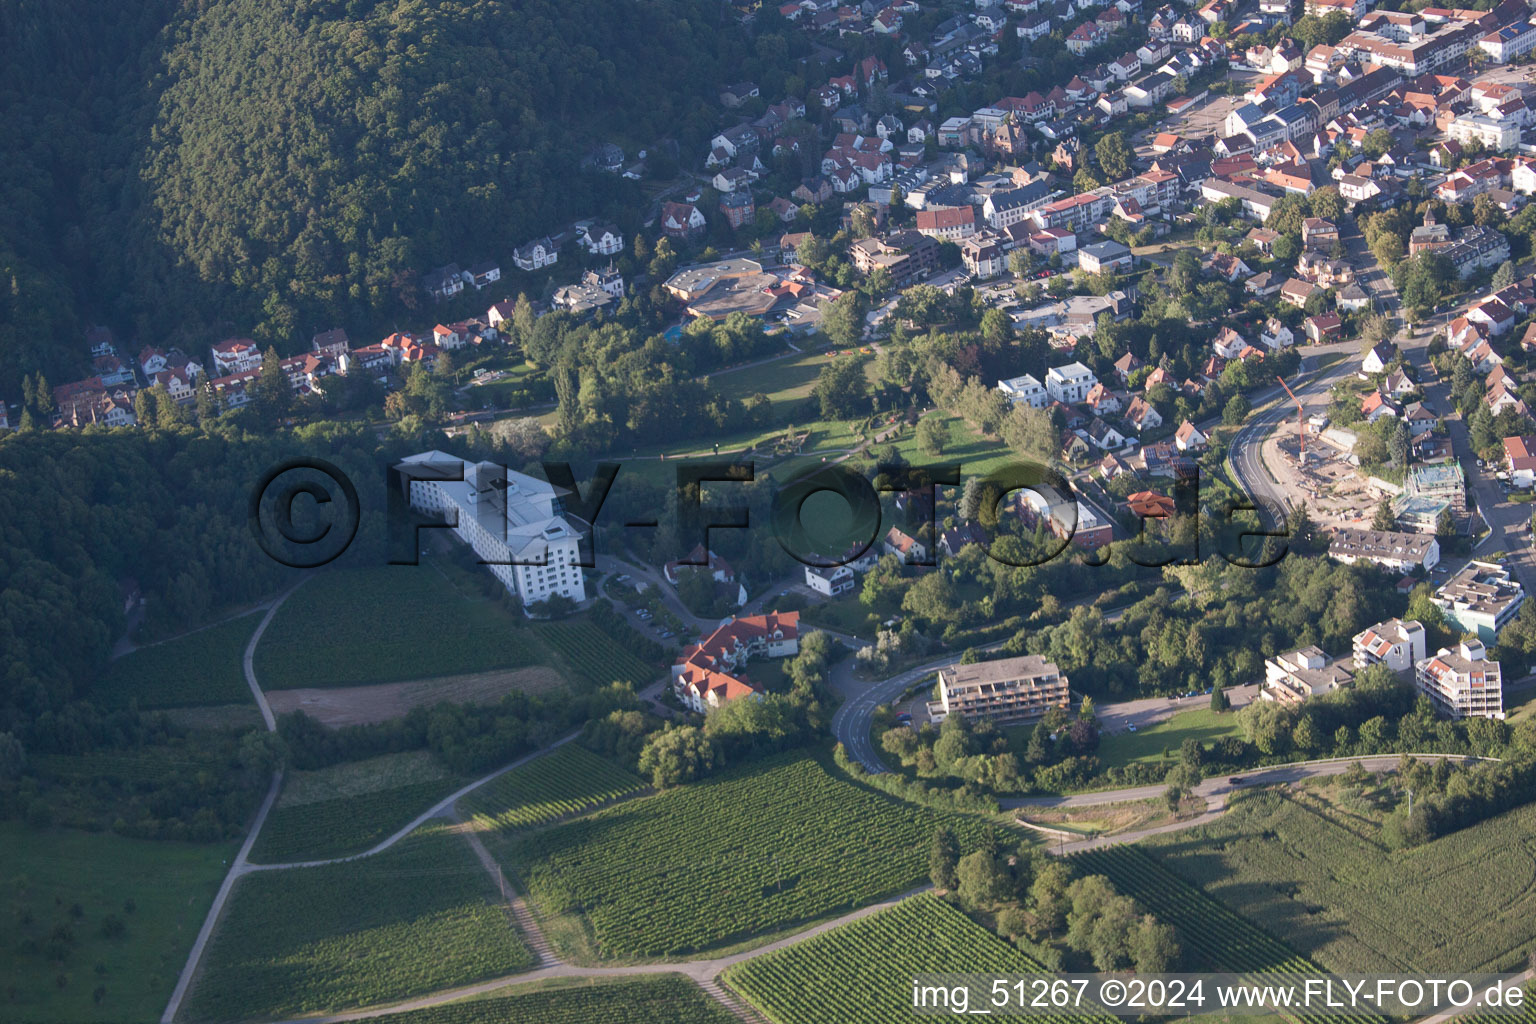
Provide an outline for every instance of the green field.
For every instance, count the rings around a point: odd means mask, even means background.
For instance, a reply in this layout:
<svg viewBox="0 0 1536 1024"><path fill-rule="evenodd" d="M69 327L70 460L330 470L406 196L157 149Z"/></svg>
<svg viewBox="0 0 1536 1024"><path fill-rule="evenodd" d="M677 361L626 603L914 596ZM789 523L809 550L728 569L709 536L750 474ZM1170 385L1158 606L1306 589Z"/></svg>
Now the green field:
<svg viewBox="0 0 1536 1024"><path fill-rule="evenodd" d="M469 794L460 801L460 808L484 830L503 830L543 824L591 809L643 790L646 784L639 778L580 746L570 742L551 753L512 770Z"/></svg>
<svg viewBox="0 0 1536 1024"><path fill-rule="evenodd" d="M348 686L407 681L538 665L553 666L581 690L620 681L640 686L661 674L659 669L632 653L619 641L582 618L546 623L529 622L461 578L461 567L450 561L442 570L424 558L423 565L334 570L306 582L287 599L264 634L256 652L255 668L265 690Z"/></svg>
<svg viewBox="0 0 1536 1024"><path fill-rule="evenodd" d="M462 838L442 828L428 828L376 856L326 867L258 872L245 876L238 884L204 958L202 973L185 1006L188 1020L215 1021L282 1016L369 1006L522 970L535 962L502 908L490 902L495 895L491 881Z"/></svg>
<svg viewBox="0 0 1536 1024"><path fill-rule="evenodd" d="M159 1018L236 847L234 843L207 845L128 839L111 834L56 830L38 831L10 822L0 823L0 890L5 902L4 956L0 956L0 1018L13 1022L153 1021ZM122 924L121 935L109 920Z"/></svg>
<svg viewBox="0 0 1536 1024"><path fill-rule="evenodd" d="M555 987L529 986L506 990L511 993L365 1020L407 1024L735 1024L736 1018L687 978L668 974L629 979L573 981Z"/></svg>
<svg viewBox="0 0 1536 1024"><path fill-rule="evenodd" d="M1402 973L1495 970L1524 965L1524 953L1536 946L1536 804L1520 808L1412 849L1388 852L1374 841L1374 825L1363 821L1349 829L1281 794L1267 791L1239 800L1223 818L1188 832L1151 839L1147 847L1168 867L1335 971Z"/></svg>
<svg viewBox="0 0 1536 1024"><path fill-rule="evenodd" d="M1193 738L1205 744L1233 735L1240 735L1241 729L1234 712L1217 714L1205 706L1178 713L1160 722L1140 729L1136 733L1124 732L1103 738L1097 754L1105 768L1122 767L1134 762L1158 762L1164 760L1164 750L1170 751L1167 762L1171 767L1177 760L1181 744L1186 739Z"/></svg>
<svg viewBox="0 0 1536 1024"><path fill-rule="evenodd" d="M792 406L810 396L820 371L832 361L823 351L792 355L746 370L722 372L710 380L725 399L733 398L744 401L757 393L764 393L772 401L775 421L780 422L792 413ZM872 359L866 363L866 374L871 372L873 364Z"/></svg>
<svg viewBox="0 0 1536 1024"><path fill-rule="evenodd" d="M782 755L651 797L633 800L551 829L507 838L499 851L509 874L517 874L537 909L552 922L549 935L581 957L630 959L700 952L851 909L925 881L927 841L940 823L952 824L967 848L979 845L987 825L902 803L834 776L820 761L803 754Z"/></svg>
<svg viewBox="0 0 1536 1024"><path fill-rule="evenodd" d="M283 791L261 830L250 856L254 863L276 863L337 857L363 852L401 828L421 813L468 781L453 775L426 750L382 756L314 771L291 771L285 779Z"/></svg>
<svg viewBox="0 0 1536 1024"><path fill-rule="evenodd" d="M347 686L420 679L540 664L541 660L516 613L476 594L464 595L425 562L421 565L335 570L321 574L300 586L278 611L257 648L254 666L264 689Z"/></svg>
<svg viewBox="0 0 1536 1024"><path fill-rule="evenodd" d="M109 663L90 691L92 701L105 708L127 707L133 701L144 710L254 703L243 674L242 661L245 647L261 616L253 613L171 640L139 649Z"/></svg>
<svg viewBox="0 0 1536 1024"><path fill-rule="evenodd" d="M919 446L915 427L904 427L903 434L894 443L903 458L910 463L917 465L939 461L960 463L964 476L983 476L1000 467L1017 461L1017 456L1008 445L999 439L990 439L978 434L963 418L937 413L924 418L937 418L948 427L949 443L940 455L930 455Z"/></svg>
<svg viewBox="0 0 1536 1024"><path fill-rule="evenodd" d="M919 974L944 972L1014 976L1044 973L1041 965L952 906L930 895L921 895L789 947L735 965L726 971L723 979L777 1024L877 1024L913 1018L913 978ZM1108 1015L1071 1017L1079 1021L1110 1021ZM1033 1019L1064 1023L1068 1017L1049 1015Z"/></svg>

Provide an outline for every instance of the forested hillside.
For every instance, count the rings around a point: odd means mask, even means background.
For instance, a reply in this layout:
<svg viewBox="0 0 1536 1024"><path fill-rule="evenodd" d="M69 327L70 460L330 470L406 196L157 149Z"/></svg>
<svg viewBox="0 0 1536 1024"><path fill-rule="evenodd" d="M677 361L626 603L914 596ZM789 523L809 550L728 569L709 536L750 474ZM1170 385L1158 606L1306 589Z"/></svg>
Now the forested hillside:
<svg viewBox="0 0 1536 1024"><path fill-rule="evenodd" d="M16 398L22 375L42 370L56 382L80 367L85 354L81 341L83 325L101 310L104 288L109 288L120 249L135 100L148 84L141 60L174 11L174 0L148 0L127 4L88 0L0 0L0 38L4 43L4 59L0 61L0 229L0 398Z"/></svg>
<svg viewBox="0 0 1536 1024"><path fill-rule="evenodd" d="M713 128L716 87L741 72L749 43L715 0L293 0L153 0L126 6L83 0L0 0L0 34L8 43L0 82L0 117L7 156L0 177L0 394L14 393L22 371L42 367L56 380L78 366L80 327L94 318L115 322L143 339L205 343L220 330L286 346L318 325L384 323L418 300L414 274L439 263L507 257L514 246L577 215L618 217L630 227L643 208L635 182L578 168L582 154L599 141L618 141L630 154L668 138L695 150Z"/></svg>

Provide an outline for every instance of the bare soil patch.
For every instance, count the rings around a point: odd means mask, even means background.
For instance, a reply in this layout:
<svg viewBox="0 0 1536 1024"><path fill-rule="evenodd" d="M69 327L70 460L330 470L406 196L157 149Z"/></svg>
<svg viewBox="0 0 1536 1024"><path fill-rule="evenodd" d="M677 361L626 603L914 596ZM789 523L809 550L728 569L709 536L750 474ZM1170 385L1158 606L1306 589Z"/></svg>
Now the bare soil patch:
<svg viewBox="0 0 1536 1024"><path fill-rule="evenodd" d="M450 676L405 682L337 688L310 688L270 691L265 695L277 715L300 710L329 727L376 723L402 717L415 707L432 705L442 701L471 704L492 703L511 692L543 693L567 688L556 670L542 666Z"/></svg>

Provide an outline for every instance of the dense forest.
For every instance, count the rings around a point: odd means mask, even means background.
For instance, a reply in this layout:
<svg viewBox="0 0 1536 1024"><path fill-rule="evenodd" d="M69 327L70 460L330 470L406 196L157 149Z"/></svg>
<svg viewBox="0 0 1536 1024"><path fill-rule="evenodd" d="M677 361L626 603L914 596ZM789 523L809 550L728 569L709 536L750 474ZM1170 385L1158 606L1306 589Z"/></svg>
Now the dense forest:
<svg viewBox="0 0 1536 1024"><path fill-rule="evenodd" d="M95 319L113 323L143 341L205 344L221 330L287 346L316 326L384 324L419 300L415 274L438 264L507 258L514 246L579 215L612 217L631 230L644 210L634 181L580 169L581 157L597 142L616 141L630 155L668 140L695 150L715 127L717 87L757 62L740 28L714 0L653 0L619 5L592 0L302 0L278 5L252 0L152 0L127 6L86 0L0 0L0 36L8 41L0 73L0 303L0 394L15 394L22 374L40 369L66 380L83 362L79 331Z"/></svg>

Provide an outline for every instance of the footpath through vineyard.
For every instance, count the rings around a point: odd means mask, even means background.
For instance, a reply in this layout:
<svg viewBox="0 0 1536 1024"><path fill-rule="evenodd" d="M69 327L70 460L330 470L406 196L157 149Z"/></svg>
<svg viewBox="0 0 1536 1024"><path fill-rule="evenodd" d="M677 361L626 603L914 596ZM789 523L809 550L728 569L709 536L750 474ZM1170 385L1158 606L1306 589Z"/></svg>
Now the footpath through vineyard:
<svg viewBox="0 0 1536 1024"><path fill-rule="evenodd" d="M275 772L271 786L205 920L160 1023L173 1024L199 971L200 961L233 887L245 874L325 866L373 856L390 848L429 820L445 816L461 824L457 830L495 883L508 919L521 933L538 958L538 967L388 1005L323 1016L310 1016L291 1024L329 1024L391 1016L491 993L510 986L547 979L617 977L674 973L688 978L745 1024L764 1024L762 1016L719 983L719 976L731 967L801 943L880 912L929 889L926 885L853 911L752 950L717 958L610 967L582 967L562 961L540 928L530 908L506 882L500 868L475 832L477 826L516 826L551 820L633 794L641 789L615 776L608 788L574 803L539 802L498 822L478 800L465 809L478 820L466 824L457 808L460 800L521 767L548 756L580 735L576 731L444 797L389 837L362 853L320 860L256 865L247 859L282 785L282 771ZM243 660L244 675L270 730L276 724L252 668L255 649L269 622L301 582L273 601L248 643ZM1254 774L1249 783L1282 782L1343 771L1344 763L1314 762L1281 767ZM1207 814L1174 826L1188 828L1224 812L1230 785L1224 780L1207 780L1195 793L1207 799ZM1052 800L1009 801L1014 808L1051 803L1106 803L1144 798L1147 794L1137 789ZM1053 852L1082 852L1136 841L1141 832L1073 844Z"/></svg>

